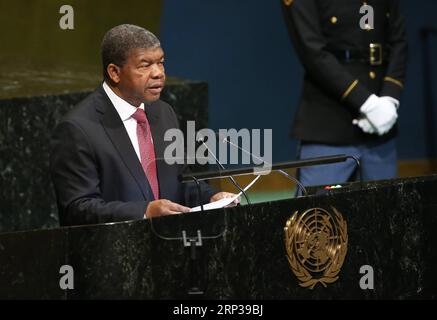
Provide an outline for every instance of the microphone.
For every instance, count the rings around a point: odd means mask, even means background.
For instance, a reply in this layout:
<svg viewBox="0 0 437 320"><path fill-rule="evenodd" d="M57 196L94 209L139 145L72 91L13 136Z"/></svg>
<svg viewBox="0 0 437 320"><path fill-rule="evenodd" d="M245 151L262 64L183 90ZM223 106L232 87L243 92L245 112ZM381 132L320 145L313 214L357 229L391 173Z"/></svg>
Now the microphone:
<svg viewBox="0 0 437 320"><path fill-rule="evenodd" d="M204 137L199 135L199 137L197 140L197 142L201 142L212 156L215 160L216 164L218 165L219 169L226 170L225 168L212 151L205 142L204 139ZM250 205L251 205L249 198L243 188L241 188L241 187L232 176L227 177L229 178L229 179L232 183L244 196L249 206Z"/></svg>
<svg viewBox="0 0 437 320"><path fill-rule="evenodd" d="M273 165L264 160L250 152L228 140L226 135L224 138L221 133L217 131L215 131L216 136L219 138L219 142L221 139L223 144L225 142L230 145L234 147L259 160L263 162L269 166ZM306 197L308 194L306 189L299 180L294 177L293 177L283 170L282 169L278 169L275 171L277 171L284 176L298 185L298 186Z"/></svg>

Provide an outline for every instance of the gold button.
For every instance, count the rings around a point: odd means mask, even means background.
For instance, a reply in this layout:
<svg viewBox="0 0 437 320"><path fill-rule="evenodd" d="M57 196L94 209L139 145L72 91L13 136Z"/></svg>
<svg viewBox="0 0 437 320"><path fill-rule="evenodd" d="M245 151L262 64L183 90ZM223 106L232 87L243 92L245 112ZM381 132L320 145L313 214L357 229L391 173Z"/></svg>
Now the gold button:
<svg viewBox="0 0 437 320"><path fill-rule="evenodd" d="M332 16L330 20L332 24L336 24L338 20L337 17L333 16L333 18Z"/></svg>
<svg viewBox="0 0 437 320"><path fill-rule="evenodd" d="M369 71L369 76L371 79L375 79L376 77L376 73L372 71L370 73Z"/></svg>

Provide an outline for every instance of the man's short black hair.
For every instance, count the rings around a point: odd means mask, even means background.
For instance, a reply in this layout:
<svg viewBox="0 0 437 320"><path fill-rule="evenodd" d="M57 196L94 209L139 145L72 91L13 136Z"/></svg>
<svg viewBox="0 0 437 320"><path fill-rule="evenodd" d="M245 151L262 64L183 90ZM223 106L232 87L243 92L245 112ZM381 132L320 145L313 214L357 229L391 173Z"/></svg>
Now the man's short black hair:
<svg viewBox="0 0 437 320"><path fill-rule="evenodd" d="M109 75L107 73L107 66L111 63L121 66L125 63L128 54L131 49L136 49L140 48L145 49L161 47L160 42L154 34L146 29L135 25L127 24L123 24L110 29L105 35L102 42L101 50L103 69L103 75L105 79L109 79Z"/></svg>

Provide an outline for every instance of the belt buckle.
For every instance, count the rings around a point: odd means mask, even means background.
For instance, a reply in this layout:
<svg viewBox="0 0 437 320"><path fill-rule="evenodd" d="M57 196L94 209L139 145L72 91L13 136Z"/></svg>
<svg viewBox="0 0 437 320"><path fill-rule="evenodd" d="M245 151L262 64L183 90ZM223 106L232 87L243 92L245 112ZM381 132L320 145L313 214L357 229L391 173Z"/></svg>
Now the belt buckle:
<svg viewBox="0 0 437 320"><path fill-rule="evenodd" d="M378 66L382 64L382 48L381 44L377 43L370 43L369 48L369 62L371 66Z"/></svg>

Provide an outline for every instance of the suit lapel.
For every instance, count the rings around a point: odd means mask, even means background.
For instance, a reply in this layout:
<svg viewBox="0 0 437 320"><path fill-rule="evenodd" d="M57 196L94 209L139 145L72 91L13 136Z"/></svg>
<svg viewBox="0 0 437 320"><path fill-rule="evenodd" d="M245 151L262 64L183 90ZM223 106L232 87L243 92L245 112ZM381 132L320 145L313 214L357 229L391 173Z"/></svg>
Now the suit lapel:
<svg viewBox="0 0 437 320"><path fill-rule="evenodd" d="M146 200L150 200L154 199L152 191L136 153L133 147L124 125L119 116L115 108L101 86L98 89L100 101L96 105L96 110L102 113L101 122L105 131L118 152L125 165L126 165L141 190L143 195Z"/></svg>

